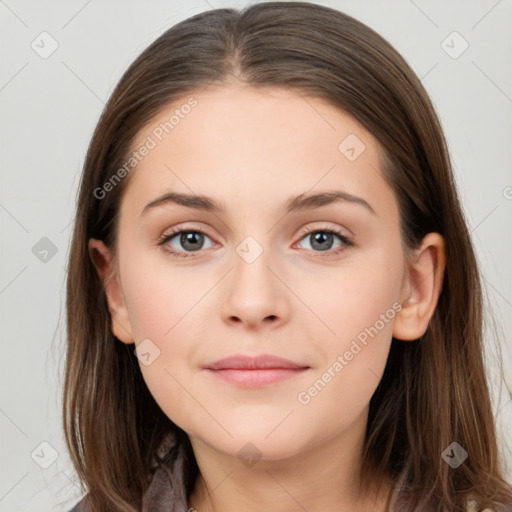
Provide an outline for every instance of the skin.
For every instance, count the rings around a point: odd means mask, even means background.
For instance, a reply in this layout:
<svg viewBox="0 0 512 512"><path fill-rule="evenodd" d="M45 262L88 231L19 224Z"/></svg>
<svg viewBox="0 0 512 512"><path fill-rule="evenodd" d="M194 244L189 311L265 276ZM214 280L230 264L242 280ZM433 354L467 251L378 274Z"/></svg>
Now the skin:
<svg viewBox="0 0 512 512"><path fill-rule="evenodd" d="M358 493L358 477L369 403L383 373L392 337L413 342L425 332L439 297L445 265L445 250L442 236L431 232L412 256L407 258L400 240L398 204L392 190L379 173L379 148L376 140L352 117L322 101L280 88L257 90L239 83L194 93L198 105L133 170L121 203L117 259L100 240L89 240L90 255L104 283L112 319L112 331L120 342L138 345L148 337L161 353L149 366L140 363L141 372L153 396L167 416L189 434L200 471L189 505L200 511L277 510L385 510L384 494L370 504L367 493ZM245 389L223 381L205 371L202 365L236 353L277 355L309 366L308 370L290 379L257 389ZM318 380L365 328L372 326L395 303L403 306L307 405L296 398ZM376 214L357 204L344 201L283 215L285 201L300 194L340 189L368 201ZM215 214L171 203L140 214L147 203L169 191L207 195L225 203L227 212ZM173 258L157 242L159 237L179 225L185 230L201 229L206 235L197 252L180 244L179 235L165 245L191 257ZM318 250L312 235L327 228L336 229L355 243L330 257L324 256L345 244L335 235ZM337 147L351 133L365 143L365 150L352 162ZM253 237L264 251L249 264L236 250L247 236ZM166 108L140 132L136 148L156 126L189 97ZM262 457L250 467L236 454L249 441Z"/></svg>

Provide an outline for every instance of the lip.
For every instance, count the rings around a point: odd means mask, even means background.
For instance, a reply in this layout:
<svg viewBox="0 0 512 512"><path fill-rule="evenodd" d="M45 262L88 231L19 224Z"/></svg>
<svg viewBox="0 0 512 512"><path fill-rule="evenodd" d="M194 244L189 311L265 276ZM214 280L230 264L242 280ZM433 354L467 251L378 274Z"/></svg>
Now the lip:
<svg viewBox="0 0 512 512"><path fill-rule="evenodd" d="M309 368L309 366L298 363L276 356L265 354L254 356L249 356L237 354L208 364L203 367L203 368L219 378L232 384L243 387L259 387L279 382L301 374Z"/></svg>
<svg viewBox="0 0 512 512"><path fill-rule="evenodd" d="M267 354L263 354L256 356L248 356L241 354L236 354L205 365L204 368L212 370L224 370L228 369L245 370L289 369L302 369L307 368L310 366L298 363L276 356Z"/></svg>

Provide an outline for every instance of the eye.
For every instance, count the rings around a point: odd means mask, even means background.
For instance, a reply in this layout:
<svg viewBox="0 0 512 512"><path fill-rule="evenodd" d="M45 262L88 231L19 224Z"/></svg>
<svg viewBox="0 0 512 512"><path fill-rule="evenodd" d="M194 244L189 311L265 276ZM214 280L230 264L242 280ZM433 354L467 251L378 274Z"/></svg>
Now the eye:
<svg viewBox="0 0 512 512"><path fill-rule="evenodd" d="M327 256L337 255L347 248L355 244L341 232L335 229L326 227L322 229L311 230L307 230L301 235L307 234L301 240L309 241L310 247L315 252L323 252L327 253ZM332 248L335 238L339 239L341 243L336 248Z"/></svg>
<svg viewBox="0 0 512 512"><path fill-rule="evenodd" d="M212 242L210 237L204 233L201 229L195 227L188 229L182 229L182 226L178 226L170 233L165 233L158 241L158 245L163 247L166 253L174 257L183 258L192 257L194 252L200 252L201 249L213 247L216 244ZM311 248L309 250L319 253L327 253L321 257L335 256L343 251L348 247L354 246L353 242L341 232L335 229L326 227L322 229L305 230L301 234L301 240L309 240ZM337 248L333 248L333 242L337 237L340 242ZM211 245L204 246L205 238L211 241Z"/></svg>
<svg viewBox="0 0 512 512"><path fill-rule="evenodd" d="M205 237L211 241L211 240L201 229L193 229L183 230L178 227L170 233L166 233L159 239L158 244L162 246L166 252L175 257L189 257L194 255L187 253L200 251L204 246ZM169 249L169 245L168 242L174 242L170 244L173 249ZM209 247L213 246L212 243Z"/></svg>

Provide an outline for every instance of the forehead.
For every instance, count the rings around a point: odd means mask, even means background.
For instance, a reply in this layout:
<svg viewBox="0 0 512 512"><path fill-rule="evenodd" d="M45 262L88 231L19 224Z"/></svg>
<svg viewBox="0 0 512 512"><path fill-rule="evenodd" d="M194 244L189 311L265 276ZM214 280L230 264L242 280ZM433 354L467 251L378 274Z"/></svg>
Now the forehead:
<svg viewBox="0 0 512 512"><path fill-rule="evenodd" d="M286 88L256 88L239 85L226 87L209 87L205 90L186 95L166 106L140 131L132 149L151 146L132 172L125 199L133 209L142 210L145 204L164 192L172 190L216 197L228 204L232 201L260 204L264 196L268 205L313 189L342 188L350 193L367 196L386 186L379 169L379 148L377 142L365 128L350 115L323 100Z"/></svg>
<svg viewBox="0 0 512 512"><path fill-rule="evenodd" d="M292 150L285 153L287 157L309 155L309 146L314 145L338 156L338 143L351 134L358 137L361 143L365 144L367 149L373 150L377 143L361 124L349 114L324 100L290 88L276 87L255 88L245 85L234 84L229 86L209 86L203 91L187 94L167 105L140 130L134 148L141 145L149 135L159 147L163 145L178 151L188 141L187 148L198 142L202 142L202 149L216 148L216 143L228 143L233 142L232 152L256 153L263 146L267 151L273 147ZM244 146L233 144L244 141ZM278 141L271 136L280 135ZM195 156L189 152L189 157Z"/></svg>

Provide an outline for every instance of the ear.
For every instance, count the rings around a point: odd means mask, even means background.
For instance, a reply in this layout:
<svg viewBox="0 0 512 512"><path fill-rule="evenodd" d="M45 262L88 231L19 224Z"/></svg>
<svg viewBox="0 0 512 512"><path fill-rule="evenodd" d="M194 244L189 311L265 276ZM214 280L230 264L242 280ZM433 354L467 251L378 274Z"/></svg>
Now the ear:
<svg viewBox="0 0 512 512"><path fill-rule="evenodd" d="M90 238L88 245L89 254L92 260L102 282L112 320L112 332L119 340L127 344L134 343L134 338L129 315L122 292L117 266L110 251L101 240Z"/></svg>
<svg viewBox="0 0 512 512"><path fill-rule="evenodd" d="M421 245L407 262L402 289L402 297L405 297L401 311L396 315L393 333L393 337L402 340L415 340L421 337L426 331L430 320L434 312L441 291L446 263L446 259L444 238L438 233L430 233L424 237Z"/></svg>

